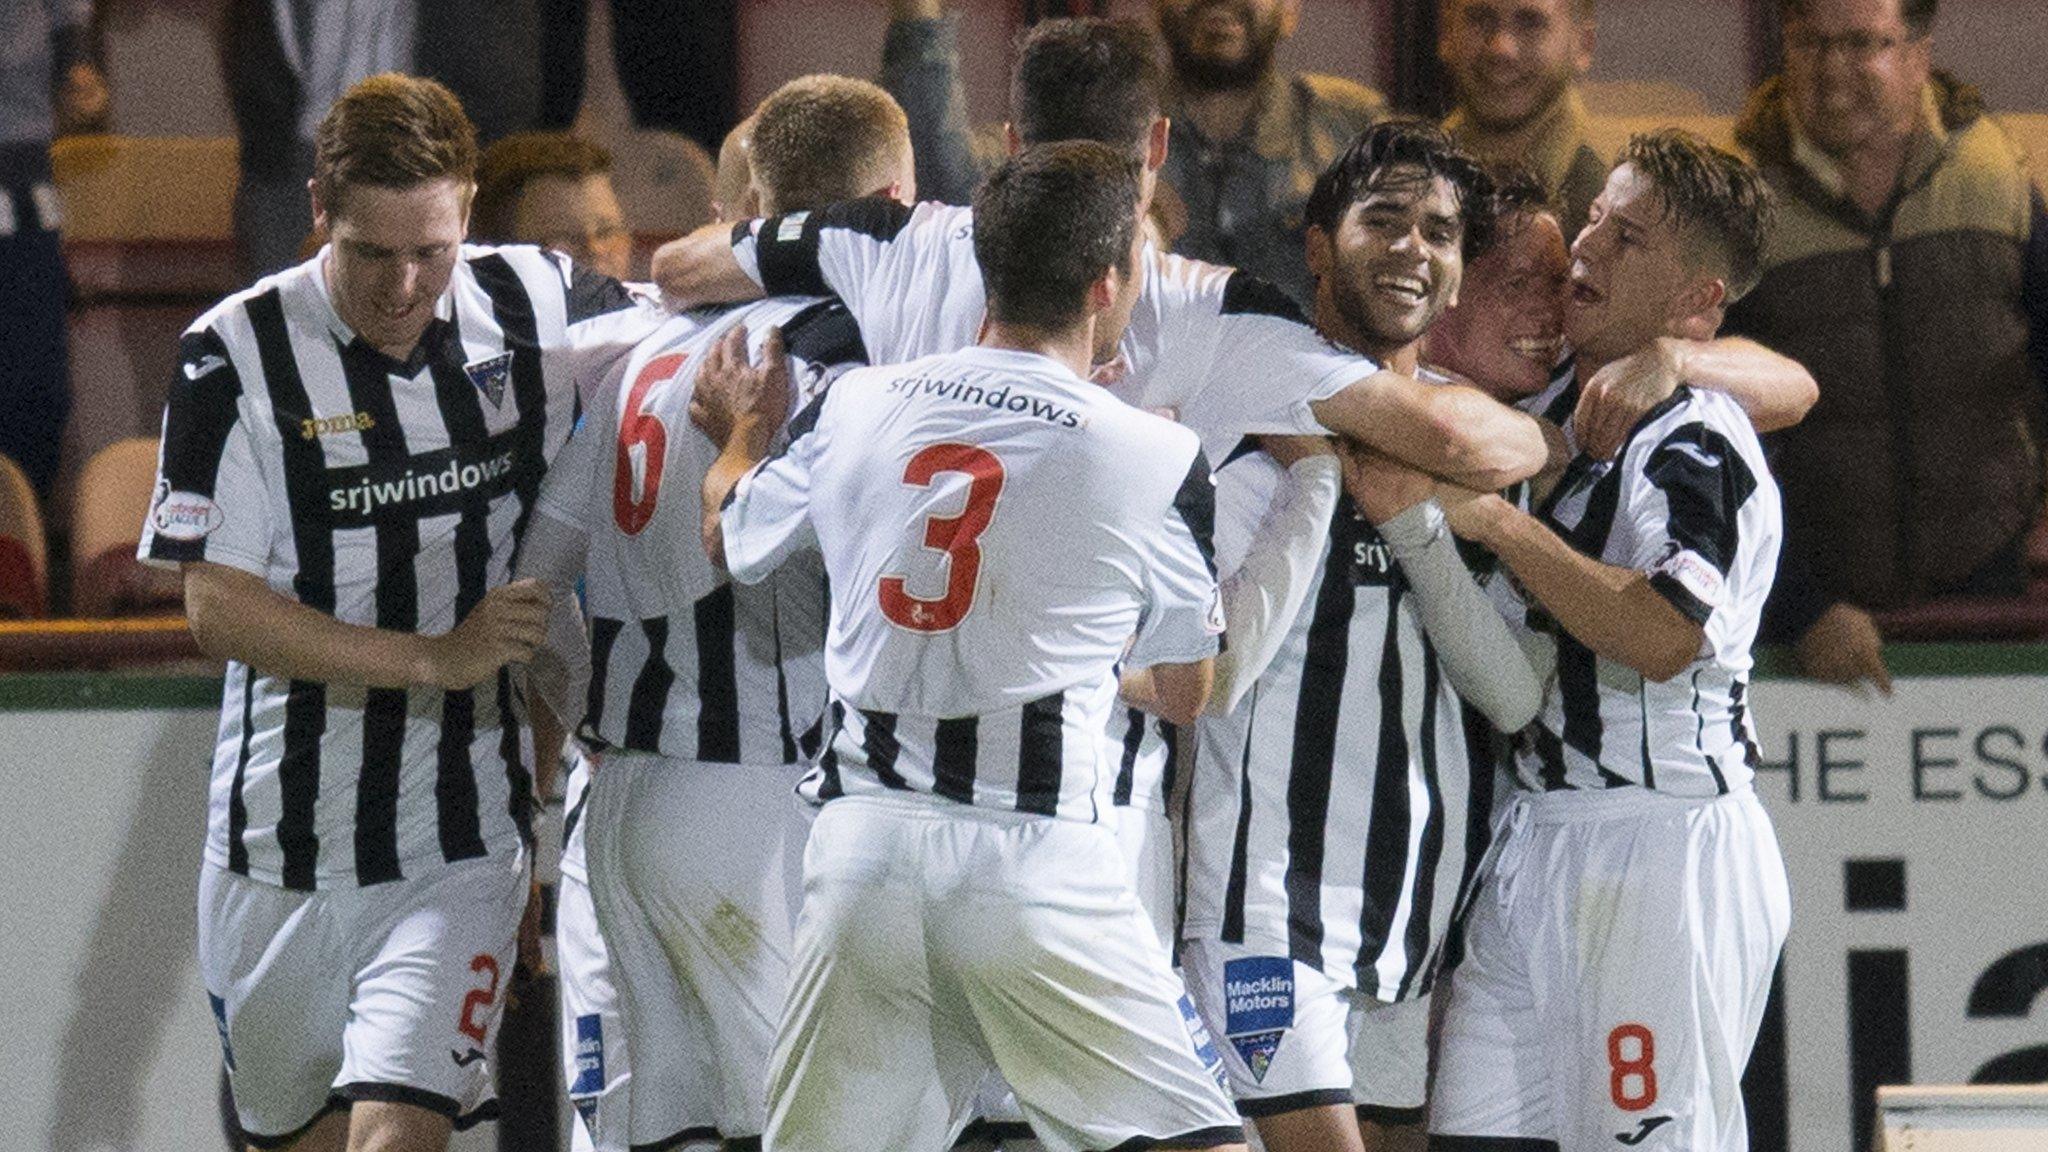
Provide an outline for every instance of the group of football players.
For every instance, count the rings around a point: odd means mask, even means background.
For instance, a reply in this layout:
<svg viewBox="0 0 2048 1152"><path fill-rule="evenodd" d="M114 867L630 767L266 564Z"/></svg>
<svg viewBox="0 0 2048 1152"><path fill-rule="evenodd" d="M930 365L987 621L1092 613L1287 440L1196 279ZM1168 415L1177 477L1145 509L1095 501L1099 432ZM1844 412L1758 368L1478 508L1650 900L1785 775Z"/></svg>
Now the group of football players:
<svg viewBox="0 0 2048 1152"><path fill-rule="evenodd" d="M1751 783L1750 651L1780 546L1779 502L1756 435L1800 419L1813 386L1797 363L1715 331L1757 276L1771 205L1745 162L1676 131L1632 140L1575 239L1528 176L1480 165L1431 125L1391 119L1367 130L1317 181L1303 224L1315 296L1306 309L1251 275L1161 251L1149 215L1169 138L1148 34L1112 20L1047 20L1021 43L1010 155L964 208L917 202L904 114L873 84L831 75L793 80L756 108L721 157L725 218L660 250L653 287L620 285L537 249L462 244L475 147L458 105L432 82L386 75L354 88L322 122L313 197L329 246L215 307L186 334L142 555L184 566L194 633L229 663L201 897L201 962L244 1130L255 1147L433 1149L491 1108L489 1062L530 870L529 719L575 732L558 921L564 1068L580 1147L939 1150L964 1141L1068 1150L1244 1147L1247 1121L1270 1150L1746 1148L1740 1081L1790 915L1783 862Z"/></svg>

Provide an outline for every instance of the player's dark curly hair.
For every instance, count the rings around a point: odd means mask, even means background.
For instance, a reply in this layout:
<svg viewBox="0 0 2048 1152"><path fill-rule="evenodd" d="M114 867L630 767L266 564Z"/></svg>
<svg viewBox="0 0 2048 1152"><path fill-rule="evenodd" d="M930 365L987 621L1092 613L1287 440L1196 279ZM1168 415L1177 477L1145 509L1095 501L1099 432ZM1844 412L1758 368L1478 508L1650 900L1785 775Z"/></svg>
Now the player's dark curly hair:
<svg viewBox="0 0 2048 1152"><path fill-rule="evenodd" d="M1774 202L1768 186L1754 167L1734 154L1711 145L1700 137L1675 128L1633 136L1618 159L1654 184L1671 219L1695 240L1705 244L1725 282L1727 303L1733 303L1755 286L1760 277L1765 246L1775 219Z"/></svg>
<svg viewBox="0 0 2048 1152"><path fill-rule="evenodd" d="M1373 192L1412 181L1445 178L1456 191L1462 227L1462 253L1468 262L1483 254L1496 241L1495 181L1482 164L1456 146L1443 130L1423 120L1399 118L1380 121L1360 134L1345 152L1320 175L1303 211L1306 224L1334 235L1351 207Z"/></svg>
<svg viewBox="0 0 2048 1152"><path fill-rule="evenodd" d="M1070 141L1029 147L997 168L975 194L973 248L985 282L989 318L994 321L1053 330L1068 328L1086 316L1088 290L1110 267L1133 275L1132 248L1140 190L1139 163L1123 152L1093 141Z"/></svg>
<svg viewBox="0 0 2048 1152"><path fill-rule="evenodd" d="M1165 75L1156 38L1148 28L1126 19L1080 18L1038 22L1021 40L1010 100L1018 136L1026 146L1065 140L1092 140L1142 158L1150 128L1161 114Z"/></svg>

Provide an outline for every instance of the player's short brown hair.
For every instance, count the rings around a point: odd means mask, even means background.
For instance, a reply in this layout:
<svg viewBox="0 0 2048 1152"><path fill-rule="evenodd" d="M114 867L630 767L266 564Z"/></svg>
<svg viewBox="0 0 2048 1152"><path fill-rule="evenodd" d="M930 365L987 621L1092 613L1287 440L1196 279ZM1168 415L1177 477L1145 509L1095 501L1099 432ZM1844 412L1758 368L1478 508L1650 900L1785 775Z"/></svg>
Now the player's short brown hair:
<svg viewBox="0 0 2048 1152"><path fill-rule="evenodd" d="M531 181L543 176L561 176L576 180L610 173L614 164L610 152L597 143L568 133L532 132L509 135L484 150L476 170L477 192L472 206L471 235L482 243L510 243L516 239L516 214L520 200Z"/></svg>
<svg viewBox="0 0 2048 1152"><path fill-rule="evenodd" d="M1772 194L1758 171L1743 159L1683 130L1667 129L1632 137L1618 159L1654 185L1670 218L1694 242L1701 245L1709 263L1725 279L1727 303L1733 303L1755 286L1761 274L1764 250L1775 216Z"/></svg>
<svg viewBox="0 0 2048 1152"><path fill-rule="evenodd" d="M1026 146L1064 140L1090 140L1143 157L1151 127L1161 114L1166 79L1156 37L1147 27L1128 20L1099 18L1046 19L1033 27L1021 40L1012 88L1012 105L1017 135Z"/></svg>
<svg viewBox="0 0 2048 1152"><path fill-rule="evenodd" d="M764 195L763 210L778 213L808 209L873 193L893 179L910 147L908 121L902 109L888 93L872 83L843 76L821 74L802 77L784 84L762 102L754 115L749 158L754 181Z"/></svg>
<svg viewBox="0 0 2048 1152"><path fill-rule="evenodd" d="M994 171L975 194L973 248L986 286L988 316L994 321L1051 330L1062 330L1085 318L1089 288L1112 266L1127 275L1134 273L1131 256L1140 192L1140 163L1120 150L1093 141L1068 141L1029 147Z"/></svg>
<svg viewBox="0 0 2048 1152"><path fill-rule="evenodd" d="M315 131L314 186L327 213L342 212L348 187L367 186L401 189L448 178L466 184L474 179L478 163L477 131L453 93L436 81L388 72L367 78L352 86L330 109Z"/></svg>

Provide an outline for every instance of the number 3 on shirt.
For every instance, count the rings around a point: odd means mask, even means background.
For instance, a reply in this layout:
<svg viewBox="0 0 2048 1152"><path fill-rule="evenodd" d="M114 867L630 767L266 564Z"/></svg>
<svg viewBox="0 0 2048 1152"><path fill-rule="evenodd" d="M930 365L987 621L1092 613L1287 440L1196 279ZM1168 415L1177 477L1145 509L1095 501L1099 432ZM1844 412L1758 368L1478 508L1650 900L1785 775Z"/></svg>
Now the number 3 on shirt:
<svg viewBox="0 0 2048 1152"><path fill-rule="evenodd" d="M894 624L913 632L938 633L955 628L973 609L982 557L978 541L989 526L1006 477L1000 460L989 451L969 444L945 443L925 447L910 458L902 482L913 487L928 487L940 473L958 473L971 478L965 505L955 517L927 516L923 546L946 555L947 579L943 598L925 599L908 593L903 575L885 575L879 582L879 603L884 616Z"/></svg>
<svg viewBox="0 0 2048 1152"><path fill-rule="evenodd" d="M688 358L687 354L671 352L649 361L633 380L622 411L616 449L613 501L615 522L625 535L638 535L654 516L666 456L667 428L658 416L641 410L648 392L654 385L677 377Z"/></svg>

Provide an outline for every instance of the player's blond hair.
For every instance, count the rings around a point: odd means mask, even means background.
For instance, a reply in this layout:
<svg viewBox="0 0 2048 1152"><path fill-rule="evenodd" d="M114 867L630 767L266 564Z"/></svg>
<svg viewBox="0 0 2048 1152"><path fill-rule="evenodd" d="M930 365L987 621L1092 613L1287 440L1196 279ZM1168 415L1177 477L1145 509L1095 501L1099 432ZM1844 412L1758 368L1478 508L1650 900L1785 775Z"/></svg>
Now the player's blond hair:
<svg viewBox="0 0 2048 1152"><path fill-rule="evenodd" d="M802 77L778 87L756 110L749 139L753 182L763 196L762 212L772 214L806 209L875 192L893 183L911 147L907 119L899 104L878 85L848 77L822 74Z"/></svg>

